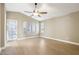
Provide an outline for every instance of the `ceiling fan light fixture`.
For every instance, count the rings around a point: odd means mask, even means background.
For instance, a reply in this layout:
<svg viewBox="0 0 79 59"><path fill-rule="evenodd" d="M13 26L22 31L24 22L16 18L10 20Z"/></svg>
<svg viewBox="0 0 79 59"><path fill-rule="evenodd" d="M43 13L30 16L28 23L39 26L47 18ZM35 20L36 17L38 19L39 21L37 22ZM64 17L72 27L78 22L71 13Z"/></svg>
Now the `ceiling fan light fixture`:
<svg viewBox="0 0 79 59"><path fill-rule="evenodd" d="M41 17L41 15L46 14L48 13L46 12L42 12L38 10L40 9L37 9L37 3L35 3L35 8L32 12L26 11L24 12L31 13L32 13L32 16L36 16Z"/></svg>
<svg viewBox="0 0 79 59"><path fill-rule="evenodd" d="M36 13L33 13L34 16L38 16L40 14Z"/></svg>

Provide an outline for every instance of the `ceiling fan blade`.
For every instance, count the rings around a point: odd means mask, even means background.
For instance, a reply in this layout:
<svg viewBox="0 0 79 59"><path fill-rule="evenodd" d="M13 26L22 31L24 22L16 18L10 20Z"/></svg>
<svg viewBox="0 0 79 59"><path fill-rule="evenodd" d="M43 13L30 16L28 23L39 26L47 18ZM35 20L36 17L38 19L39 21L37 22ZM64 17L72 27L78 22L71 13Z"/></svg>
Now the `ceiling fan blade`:
<svg viewBox="0 0 79 59"><path fill-rule="evenodd" d="M28 13L32 13L34 12L27 11L23 11Z"/></svg>
<svg viewBox="0 0 79 59"><path fill-rule="evenodd" d="M47 12L38 12L41 14L47 14Z"/></svg>

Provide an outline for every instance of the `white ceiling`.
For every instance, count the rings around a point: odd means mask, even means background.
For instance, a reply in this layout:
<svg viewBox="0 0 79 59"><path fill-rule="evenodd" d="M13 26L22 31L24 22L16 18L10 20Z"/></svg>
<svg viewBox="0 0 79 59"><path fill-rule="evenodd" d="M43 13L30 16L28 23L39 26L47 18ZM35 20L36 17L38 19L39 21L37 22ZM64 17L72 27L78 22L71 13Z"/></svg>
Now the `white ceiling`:
<svg viewBox="0 0 79 59"><path fill-rule="evenodd" d="M38 3L38 8L40 11L44 11L49 12L47 14L43 15L40 16L42 17L34 16L32 18L39 20L39 21L44 20L55 17L57 17L69 14L73 12L79 11L79 4L77 3ZM27 13L23 11L33 11L34 9L34 3L6 3L5 6L7 11L11 11L20 12L28 16L32 15L30 14L32 13Z"/></svg>

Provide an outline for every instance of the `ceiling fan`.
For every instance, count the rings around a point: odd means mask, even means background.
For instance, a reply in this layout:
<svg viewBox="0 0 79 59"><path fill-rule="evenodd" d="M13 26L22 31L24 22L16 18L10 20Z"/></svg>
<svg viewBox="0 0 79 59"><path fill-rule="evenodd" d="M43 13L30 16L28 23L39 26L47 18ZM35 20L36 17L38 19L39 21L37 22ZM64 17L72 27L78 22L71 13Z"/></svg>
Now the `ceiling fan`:
<svg viewBox="0 0 79 59"><path fill-rule="evenodd" d="M27 13L32 13L31 17L32 16L36 16L41 17L42 14L47 14L47 12L41 12L38 10L37 9L37 3L33 4L35 5L35 8L32 12L28 11L23 11Z"/></svg>

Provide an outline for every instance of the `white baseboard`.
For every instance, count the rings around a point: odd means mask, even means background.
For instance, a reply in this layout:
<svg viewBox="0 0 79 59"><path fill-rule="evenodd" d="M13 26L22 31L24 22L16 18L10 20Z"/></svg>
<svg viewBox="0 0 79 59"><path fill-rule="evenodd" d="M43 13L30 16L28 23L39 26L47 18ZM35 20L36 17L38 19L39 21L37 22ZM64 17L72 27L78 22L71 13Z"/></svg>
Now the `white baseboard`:
<svg viewBox="0 0 79 59"><path fill-rule="evenodd" d="M65 40L58 39L49 37L42 36L40 37L45 38L55 40L62 42L68 43L72 44L77 45L79 46L79 43L75 42L73 42Z"/></svg>
<svg viewBox="0 0 79 59"><path fill-rule="evenodd" d="M19 38L16 40L20 40L27 39L36 38L40 36L30 36L32 37L27 37Z"/></svg>
<svg viewBox="0 0 79 59"><path fill-rule="evenodd" d="M30 36L32 37L28 37L18 38L14 40L15 42L21 40L25 40L33 38L36 38L40 36ZM6 48L7 46L11 46L12 45L6 44Z"/></svg>
<svg viewBox="0 0 79 59"><path fill-rule="evenodd" d="M16 40L20 40L27 39L39 37L40 36L32 36L30 37L25 37L13 39L11 40L10 38L11 41L14 40L12 41Z"/></svg>

